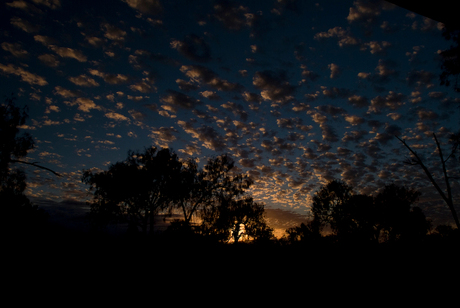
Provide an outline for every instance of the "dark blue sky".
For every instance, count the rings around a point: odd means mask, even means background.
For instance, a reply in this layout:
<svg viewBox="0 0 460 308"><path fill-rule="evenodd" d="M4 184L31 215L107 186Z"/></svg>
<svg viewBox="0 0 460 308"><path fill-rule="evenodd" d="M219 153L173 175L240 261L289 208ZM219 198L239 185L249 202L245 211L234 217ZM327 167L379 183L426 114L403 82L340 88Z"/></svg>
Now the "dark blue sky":
<svg viewBox="0 0 460 308"><path fill-rule="evenodd" d="M398 135L423 154L427 161L436 156L432 132L436 133L444 143L449 133L458 130L458 95L452 89L439 85L440 63L438 52L450 46L441 34L442 24L383 1L175 1L135 0L113 1L16 0L1 4L0 88L3 95L16 94L19 106L28 105L30 117L23 129L33 135L37 147L27 157L63 174L62 179L40 170L30 170L27 194L35 200L82 201L90 198L80 180L82 169L95 168L106 169L110 164L125 159L128 151L151 146L171 147L182 157L192 156L202 163L210 156L228 153L233 157L240 171L250 174L256 182L251 192L256 200L265 202L269 208L307 215L313 192L330 179L342 179L360 192L371 194L391 182L420 189L423 193L420 203L426 214L434 219L449 217L449 213L420 169L403 164L407 151L393 135Z"/></svg>

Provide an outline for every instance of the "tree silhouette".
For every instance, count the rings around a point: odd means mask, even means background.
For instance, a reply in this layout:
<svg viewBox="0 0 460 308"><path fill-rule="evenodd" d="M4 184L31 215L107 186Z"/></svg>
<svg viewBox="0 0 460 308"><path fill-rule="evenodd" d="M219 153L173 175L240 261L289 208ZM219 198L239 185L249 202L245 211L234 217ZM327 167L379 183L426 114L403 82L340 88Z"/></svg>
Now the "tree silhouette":
<svg viewBox="0 0 460 308"><path fill-rule="evenodd" d="M98 224L106 224L111 221L127 221L129 231L137 231L139 226L143 234L153 233L155 216L161 211L170 206L175 197L175 192L179 185L182 165L176 154L168 149L157 150L157 148L153 147L147 149L142 153L129 152L126 160L111 165L107 171L93 173L89 170L85 170L82 177L82 181L90 186L94 193L94 197L91 206L91 215Z"/></svg>
<svg viewBox="0 0 460 308"><path fill-rule="evenodd" d="M454 28L445 27L443 30L443 35L447 40L451 40L454 44L448 49L440 52L441 60L441 67L443 71L440 76L441 85L450 86L450 78L452 77L455 79L454 90L460 93L460 88L458 85L458 77L460 73L460 44L459 46L460 38L460 29Z"/></svg>
<svg viewBox="0 0 460 308"><path fill-rule="evenodd" d="M317 240L321 238L321 234L319 232L319 227L314 225L317 221L313 220L305 224L303 223L299 226L293 227L286 229L286 234L287 234L285 239L290 243L301 242L310 243Z"/></svg>
<svg viewBox="0 0 460 308"><path fill-rule="evenodd" d="M213 211L216 204L223 198L236 198L244 193L247 188L253 183L247 176L240 174L234 174L232 171L234 164L233 160L227 155L222 155L214 158L210 158L201 170L198 170L196 163L191 160L184 162L181 172L180 186L176 192L176 197L175 201L176 207L180 209L184 216L184 223L189 224L193 217L200 217Z"/></svg>
<svg viewBox="0 0 460 308"><path fill-rule="evenodd" d="M265 240L273 237L273 230L267 226L264 216L264 204L255 202L252 197L246 196L236 201L231 195L229 198L224 198L215 206L204 211L202 216L203 222L201 226L202 230L206 233L221 241L227 242L231 239L236 243L243 238L255 240Z"/></svg>
<svg viewBox="0 0 460 308"><path fill-rule="evenodd" d="M390 184L385 186L382 192L381 192L376 196L375 201L379 217L379 223L382 230L385 234L389 241L393 242L398 239L412 239L416 237L420 238L426 235L429 228L429 222L427 222L425 217L420 208L416 207L412 208L411 207L418 199L421 193L413 189L409 189L403 186L399 186L394 184Z"/></svg>
<svg viewBox="0 0 460 308"><path fill-rule="evenodd" d="M307 235L315 234L316 230L320 230L329 225L338 241L344 241L365 242L382 240L382 232L389 241L394 241L398 239L422 239L426 234L430 225L421 209L412 206L421 194L414 190L392 184L388 185L375 197L359 194L353 194L352 188L341 181L333 180L322 187L313 198L313 204L311 209L313 217L312 225L297 229L289 230L288 234L293 239Z"/></svg>
<svg viewBox="0 0 460 308"><path fill-rule="evenodd" d="M12 164L19 163L33 165L40 168L55 172L36 163L30 163L22 160L34 146L33 138L27 133L19 134L20 126L24 124L27 118L27 107L21 108L14 105L15 97L5 98L5 103L0 106L0 190L0 194L2 217L1 226L4 231L14 228L19 229L30 229L46 220L47 214L41 209L33 205L24 193L26 186L26 176L23 170L17 168Z"/></svg>
<svg viewBox="0 0 460 308"><path fill-rule="evenodd" d="M313 204L311 210L313 217L313 219L321 231L326 225L330 225L330 226L334 233L341 233L343 225L341 221L344 217L344 210L352 196L352 188L341 181L337 180L333 180L325 185L317 192L313 198Z"/></svg>

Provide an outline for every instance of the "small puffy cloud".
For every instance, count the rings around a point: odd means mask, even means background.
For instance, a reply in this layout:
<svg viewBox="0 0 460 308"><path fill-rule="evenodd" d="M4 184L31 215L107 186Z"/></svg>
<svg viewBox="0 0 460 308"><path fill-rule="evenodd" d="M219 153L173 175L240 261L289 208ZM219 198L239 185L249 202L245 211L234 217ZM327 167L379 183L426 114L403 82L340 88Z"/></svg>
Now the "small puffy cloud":
<svg viewBox="0 0 460 308"><path fill-rule="evenodd" d="M165 103L169 107L168 110L172 112L176 113L178 108L185 109L194 109L197 105L201 103L200 101L193 98L189 96L179 92L173 90L169 90L167 95L166 95L161 98L161 102ZM163 109L167 109L164 106Z"/></svg>
<svg viewBox="0 0 460 308"><path fill-rule="evenodd" d="M369 105L368 99L366 97L357 95L353 95L348 98L348 102L355 107L360 108L368 107Z"/></svg>
<svg viewBox="0 0 460 308"><path fill-rule="evenodd" d="M397 70L395 68L396 64L393 61L380 59L375 69L375 73L370 73L362 72L358 73L358 77L362 79L366 79L372 82L378 84L385 83L389 82L391 77L395 77L399 74Z"/></svg>
<svg viewBox="0 0 460 308"><path fill-rule="evenodd" d="M244 109L242 105L234 103L235 102L228 102L221 105L221 106L226 109L232 111L232 112L235 116L239 116L243 121L246 121L248 116L247 112Z"/></svg>
<svg viewBox="0 0 460 308"><path fill-rule="evenodd" d="M396 137L394 136L399 136L401 133L402 128L396 125L389 125L388 122L385 126L385 129L383 133L377 133L374 139L379 141L382 145L387 145L388 141L392 140Z"/></svg>
<svg viewBox="0 0 460 308"><path fill-rule="evenodd" d="M201 62L208 62L211 58L209 45L204 41L204 39L193 34L187 36L184 40L172 40L170 44L172 48L177 50L181 54L187 58L194 61Z"/></svg>
<svg viewBox="0 0 460 308"><path fill-rule="evenodd" d="M42 5L43 5L51 9L57 9L61 7L61 5L60 0L32 0L35 4Z"/></svg>
<svg viewBox="0 0 460 308"><path fill-rule="evenodd" d="M10 21L11 24L19 28L28 33L31 33L36 32L39 30L39 26L33 24L29 22L18 17L12 17Z"/></svg>
<svg viewBox="0 0 460 308"><path fill-rule="evenodd" d="M60 112L60 111L59 107L54 105L51 105L47 107L45 111L46 114L53 112L51 111L56 112Z"/></svg>
<svg viewBox="0 0 460 308"><path fill-rule="evenodd" d="M344 135L341 140L343 143L354 142L358 142L362 140L363 138L367 133L367 131L361 130L359 131L349 131L344 133Z"/></svg>
<svg viewBox="0 0 460 308"><path fill-rule="evenodd" d="M432 81L436 77L434 73L428 71L422 70L418 71L414 70L407 74L406 80L410 86L415 85L419 87L432 88L434 85Z"/></svg>
<svg viewBox="0 0 460 308"><path fill-rule="evenodd" d="M176 140L175 132L176 134L177 130L173 127L162 127L158 128L152 128L151 132L152 133L148 136L155 140L156 143L161 147L167 148L172 141Z"/></svg>
<svg viewBox="0 0 460 308"><path fill-rule="evenodd" d="M358 73L358 78L364 79L368 79L371 75L371 73L361 72Z"/></svg>
<svg viewBox="0 0 460 308"><path fill-rule="evenodd" d="M349 123L354 126L357 125L364 123L365 121L364 119L358 116L354 115L346 115L345 118L345 120Z"/></svg>
<svg viewBox="0 0 460 308"><path fill-rule="evenodd" d="M131 90L135 90L144 93L149 93L154 92L158 89L153 85L153 81L152 81L148 78L144 78L143 80L135 83L129 86L129 87Z"/></svg>
<svg viewBox="0 0 460 308"><path fill-rule="evenodd" d="M328 67L330 70L331 71L330 78L333 79L337 78L340 75L341 71L340 67L336 64L332 63L328 65Z"/></svg>
<svg viewBox="0 0 460 308"><path fill-rule="evenodd" d="M306 65L302 64L301 67L302 71L301 74L304 79L301 81L306 82L306 80L315 81L319 78L319 75L316 73L310 70L308 70Z"/></svg>
<svg viewBox="0 0 460 308"><path fill-rule="evenodd" d="M368 26L371 24L375 23L380 15L382 10L389 10L394 8L394 5L386 1L379 0L373 1L361 0L357 0L353 2L353 6L349 10L349 15L346 17L349 23L359 22L363 24L363 26Z"/></svg>
<svg viewBox="0 0 460 308"><path fill-rule="evenodd" d="M76 99L75 102L78 106L78 110L80 110L84 112L88 112L92 109L99 109L99 108L94 102L94 101L88 98L86 98L80 97Z"/></svg>
<svg viewBox="0 0 460 308"><path fill-rule="evenodd" d="M387 78L396 74L396 71L390 67L394 66L394 63L380 59L378 64L375 70L377 71L377 75L381 77L382 78Z"/></svg>
<svg viewBox="0 0 460 308"><path fill-rule="evenodd" d="M443 92L429 92L428 94L430 98L436 99L440 99L444 97L447 94Z"/></svg>
<svg viewBox="0 0 460 308"><path fill-rule="evenodd" d="M423 45L412 46L412 52L406 52L405 56L406 55L409 59L409 62L412 62L417 63L418 61L419 54L422 49L426 47Z"/></svg>
<svg viewBox="0 0 460 308"><path fill-rule="evenodd" d="M143 14L156 15L161 13L163 9L160 1L158 0L122 0L126 3L132 8L137 10Z"/></svg>
<svg viewBox="0 0 460 308"><path fill-rule="evenodd" d="M54 39L50 37L41 35L35 35L34 38L34 40L41 43L45 46L56 45L57 43L58 42Z"/></svg>
<svg viewBox="0 0 460 308"><path fill-rule="evenodd" d="M292 99L296 87L289 84L286 74L282 71L275 72L273 71L268 70L264 71L260 71L256 72L253 78L253 85L261 90L261 95L264 100L270 100L276 102L286 102Z"/></svg>
<svg viewBox="0 0 460 308"><path fill-rule="evenodd" d="M117 74L105 73L96 69L90 69L89 72L91 75L103 78L105 82L114 85L123 84L127 83L130 79L128 76L121 74Z"/></svg>
<svg viewBox="0 0 460 308"><path fill-rule="evenodd" d="M201 96L211 100L219 100L222 98L214 92L212 91L202 91L204 92L200 92L200 94Z"/></svg>
<svg viewBox="0 0 460 308"><path fill-rule="evenodd" d="M371 53L373 54L384 53L386 49L393 45L389 42L385 41L380 42L376 41L370 41L372 42L364 43L363 46L365 48L369 48Z"/></svg>
<svg viewBox="0 0 460 308"><path fill-rule="evenodd" d="M55 67L59 66L60 63L57 57L51 54L45 54L38 56L38 58L41 62L50 67Z"/></svg>
<svg viewBox="0 0 460 308"><path fill-rule="evenodd" d="M186 76L190 78L190 81L199 84L203 83L211 87L220 91L234 91L239 89L242 87L236 83L232 83L226 80L221 79L216 73L209 69L203 66L199 65L193 65L187 66L183 65L180 69Z"/></svg>
<svg viewBox="0 0 460 308"><path fill-rule="evenodd" d="M248 168L253 168L255 167L257 163L257 159L253 158L241 158L238 162L241 167Z"/></svg>
<svg viewBox="0 0 460 308"><path fill-rule="evenodd" d="M334 142L338 141L338 137L336 133L335 134L335 129L331 126L321 122L320 127L322 131L322 135L323 141L330 142Z"/></svg>
<svg viewBox="0 0 460 308"><path fill-rule="evenodd" d="M101 26L101 28L104 32L104 36L109 39L111 40L120 41L124 41L127 34L126 31L123 30L113 25L107 23L103 23Z"/></svg>
<svg viewBox="0 0 460 308"><path fill-rule="evenodd" d="M249 9L241 5L237 5L226 1L218 1L214 6L214 12L213 17L219 21L226 28L230 30L239 30L246 26L252 26L254 18L255 18L254 14L249 13Z"/></svg>
<svg viewBox="0 0 460 308"><path fill-rule="evenodd" d="M338 44L341 48L342 47L349 45L356 45L360 43L360 41L356 38L351 35L348 30L346 30L341 27L337 27L330 29L326 32L321 32L316 34L314 37L317 40L319 40L327 38L334 38L338 39Z"/></svg>
<svg viewBox="0 0 460 308"><path fill-rule="evenodd" d="M402 117L401 114L397 113L391 113L387 114L387 117L389 117L393 120L396 121L400 119Z"/></svg>
<svg viewBox="0 0 460 308"><path fill-rule="evenodd" d="M185 91L190 91L198 89L198 86L192 83L193 82L186 81L182 79L177 79L176 82L180 90Z"/></svg>
<svg viewBox="0 0 460 308"><path fill-rule="evenodd" d="M54 93L59 95L65 98L68 98L77 97L81 95L81 93L80 91L70 90L64 88L60 86L56 86L55 89Z"/></svg>
<svg viewBox="0 0 460 308"><path fill-rule="evenodd" d="M392 109L390 110L395 110L399 108L403 105L404 105L404 100L406 97L404 94L391 91L390 90L388 95L384 97L380 95L371 100L371 105L369 106L368 113L377 113L377 114L381 113L382 109L387 108Z"/></svg>
<svg viewBox="0 0 460 308"><path fill-rule="evenodd" d="M99 83L98 83L93 79L90 77L86 75L83 74L76 77L69 77L69 80L73 83L79 86L91 87L92 86L99 86Z"/></svg>
<svg viewBox="0 0 460 308"><path fill-rule="evenodd" d="M336 99L336 98L340 98L345 99L352 95L353 92L350 90L346 88L342 88L334 87L328 89L328 88L324 86L320 87L323 89L322 93L329 98ZM331 71L331 76L333 76L332 73Z"/></svg>
<svg viewBox="0 0 460 308"><path fill-rule="evenodd" d="M295 117L297 118L281 118L277 119L277 123L280 128L284 128L293 129L298 126L302 125L302 119Z"/></svg>
<svg viewBox="0 0 460 308"><path fill-rule="evenodd" d="M21 58L27 56L28 54L28 52L22 48L21 44L17 43L13 43L3 42L1 45L2 49L9 52L15 57Z"/></svg>
<svg viewBox="0 0 460 308"><path fill-rule="evenodd" d="M201 145L208 149L213 150L218 152L222 152L226 148L226 144L225 139L221 137L219 133L211 126L203 125L201 127L195 128L193 127L192 123L179 120L177 124L183 128L185 132L192 136L194 138L201 142Z"/></svg>
<svg viewBox="0 0 460 308"><path fill-rule="evenodd" d="M31 10L38 11L38 9L31 4L23 0L15 0L15 1L8 3L6 3L6 5L14 8L21 9L27 11Z"/></svg>
<svg viewBox="0 0 460 308"><path fill-rule="evenodd" d="M123 115L115 112L109 112L105 114L105 118L106 117L113 120L120 121L129 121L129 119Z"/></svg>
<svg viewBox="0 0 460 308"><path fill-rule="evenodd" d="M71 58L75 59L80 62L85 62L87 61L87 57L80 51L65 47L60 47L55 45L51 45L48 47L61 57L66 58Z"/></svg>
<svg viewBox="0 0 460 308"><path fill-rule="evenodd" d="M143 113L137 110L133 109L132 109L128 111L132 118L139 121L145 119L146 115Z"/></svg>
<svg viewBox="0 0 460 308"><path fill-rule="evenodd" d="M17 67L12 64L4 65L0 63L0 71L1 71L6 74L10 74L20 76L21 80L32 85L36 85L43 86L48 84L44 77L34 74L25 70L21 67Z"/></svg>
<svg viewBox="0 0 460 308"><path fill-rule="evenodd" d="M327 117L321 113L314 111L310 111L306 113L309 114L310 114L312 118L312 119L315 123L320 124L327 122Z"/></svg>
<svg viewBox="0 0 460 308"><path fill-rule="evenodd" d="M343 108L331 105L321 105L314 108L318 110L321 112L326 113L331 115L332 117L337 118L338 115L346 115L346 111Z"/></svg>
<svg viewBox="0 0 460 308"><path fill-rule="evenodd" d="M185 149L179 149L178 151L187 155L191 157L195 156L197 154L201 154L201 150L200 147L195 144L187 144L185 147Z"/></svg>
<svg viewBox="0 0 460 308"><path fill-rule="evenodd" d="M421 109L420 111L419 109L417 113L419 118L422 121L431 120L435 120L438 118L438 114L432 111L428 110Z"/></svg>

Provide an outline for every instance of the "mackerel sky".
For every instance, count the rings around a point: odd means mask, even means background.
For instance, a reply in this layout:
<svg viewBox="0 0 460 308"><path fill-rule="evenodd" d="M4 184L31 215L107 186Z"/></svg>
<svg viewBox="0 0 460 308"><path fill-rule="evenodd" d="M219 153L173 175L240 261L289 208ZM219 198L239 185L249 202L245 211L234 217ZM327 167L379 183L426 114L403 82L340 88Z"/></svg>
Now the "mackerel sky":
<svg viewBox="0 0 460 308"><path fill-rule="evenodd" d="M37 162L62 174L61 179L46 171L29 168L27 194L34 200L42 202L83 202L90 197L80 179L83 169L106 170L110 164L125 159L129 150L140 150L152 146L172 148L181 158L193 157L202 164L209 157L227 153L235 160L238 172L249 174L255 181L250 193L275 213L308 214L312 194L330 179L342 179L359 193L374 194L386 184L394 183L418 189L422 192L419 205L435 222L451 218L448 210L419 167L404 164L409 152L394 136L402 137L428 161L436 177L441 176L432 133L442 139L444 151L449 152L448 135L458 130L458 94L451 88L440 86L440 51L448 48L450 43L442 37L442 24L383 1L275 1L187 1L127 0L121 1L15 0L0 3L0 93L8 98L14 92L18 106L29 106L29 117L22 130L32 135L36 146L28 155L28 161Z"/></svg>

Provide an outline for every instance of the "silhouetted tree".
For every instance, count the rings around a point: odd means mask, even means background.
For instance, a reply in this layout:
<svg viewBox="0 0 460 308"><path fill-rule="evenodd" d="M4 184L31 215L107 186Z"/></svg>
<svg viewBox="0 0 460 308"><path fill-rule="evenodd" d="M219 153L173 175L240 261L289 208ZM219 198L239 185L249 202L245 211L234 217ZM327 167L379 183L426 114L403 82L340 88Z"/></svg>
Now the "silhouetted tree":
<svg viewBox="0 0 460 308"><path fill-rule="evenodd" d="M218 240L226 242L231 239L236 243L243 238L258 240L271 239L273 236L273 230L267 226L264 216L264 204L255 202L252 197L245 196L237 201L231 196L221 200L218 204L203 211L202 216L203 223L201 225L202 232L212 236Z"/></svg>
<svg viewBox="0 0 460 308"><path fill-rule="evenodd" d="M421 238L427 234L429 227L429 222L427 222L425 216L419 207L414 207L412 210L411 207L418 199L421 193L413 189L409 189L403 186L399 186L394 184L390 184L385 186L382 192L381 192L376 196L375 201L379 217L379 223L382 229L389 241L394 241L397 239L413 239L414 237Z"/></svg>
<svg viewBox="0 0 460 308"><path fill-rule="evenodd" d="M313 204L311 210L314 220L320 231L327 225L329 225L335 234L340 233L343 225L341 222L346 205L352 197L352 188L341 181L337 180L333 180L325 185L318 191L315 194L313 198Z"/></svg>
<svg viewBox="0 0 460 308"><path fill-rule="evenodd" d="M154 218L161 211L170 206L175 197L176 190L179 188L182 165L176 154L168 149L157 150L157 148L153 147L147 149L142 153L129 152L128 158L124 161L112 164L107 171L93 173L89 170L84 171L82 181L90 186L90 190L93 190L94 196L91 206L91 215L98 223L105 224L111 221L127 221L129 230L137 231L139 226L144 234L153 233L154 229Z"/></svg>
<svg viewBox="0 0 460 308"><path fill-rule="evenodd" d="M455 80L455 84L454 87L455 91L460 92L460 89L458 85L458 77L460 73L460 48L459 44L460 40L460 30L453 28L445 27L443 30L443 36L448 40L452 41L453 45L449 49L445 50L440 53L441 59L441 67L443 71L440 76L441 84L442 85L450 86L450 79L452 76Z"/></svg>
<svg viewBox="0 0 460 308"><path fill-rule="evenodd" d="M180 187L177 189L174 202L184 215L184 223L189 224L194 216L202 219L202 215L209 215L209 213L215 211L216 204L221 200L227 198L239 198L252 183L248 177L242 174L236 174L232 172L234 165L233 160L227 155L222 155L214 158L210 158L201 170L198 170L196 163L190 160L184 162L184 166L181 171Z"/></svg>
<svg viewBox="0 0 460 308"><path fill-rule="evenodd" d="M381 226L379 224L379 219L373 197L362 194L355 195L352 195L350 199L338 211L336 215L338 235L343 239L357 241L378 241Z"/></svg>
<svg viewBox="0 0 460 308"><path fill-rule="evenodd" d="M12 164L19 163L33 165L39 168L46 169L54 173L56 173L49 169L33 163L27 162L22 160L34 146L33 138L27 133L19 134L20 126L24 124L27 118L27 108L20 108L14 105L15 97L5 98L5 103L0 106L0 184L1 218L1 228L5 231L12 228L19 230L30 229L46 220L47 214L36 206L32 205L30 201L24 193L26 186L26 176L23 170L16 168Z"/></svg>
<svg viewBox="0 0 460 308"><path fill-rule="evenodd" d="M436 189L439 194L447 205L451 212L455 222L458 229L460 229L460 222L455 208L453 203L453 199L451 187L450 182L450 178L447 173L446 163L454 154L458 146L453 146L451 153L444 159L443 153L437 138L435 134L433 133L434 138L436 143L440 161L442 168L442 172L446 186L446 190L447 194L442 190L434 178L431 173L418 155L416 151L412 150L410 146L403 140L396 136L410 152L414 156L405 163L413 165L419 165L425 173L432 184Z"/></svg>
<svg viewBox="0 0 460 308"><path fill-rule="evenodd" d="M387 239L393 242L397 239L420 239L424 237L431 226L422 211L416 207L411 207L420 194L414 190L392 184L387 186L375 197L359 194L353 194L352 188L341 181L334 180L323 186L313 197L313 204L311 209L313 217L313 225L297 229L289 230L291 238L302 236L301 234L312 234L329 224L337 240L344 241L364 242L381 240L382 231Z"/></svg>
<svg viewBox="0 0 460 308"><path fill-rule="evenodd" d="M321 238L321 234L319 232L319 228L314 224L318 222L314 220L305 224L303 223L299 226L293 227L286 229L286 239L289 243L302 242L306 243L310 243L317 240Z"/></svg>

